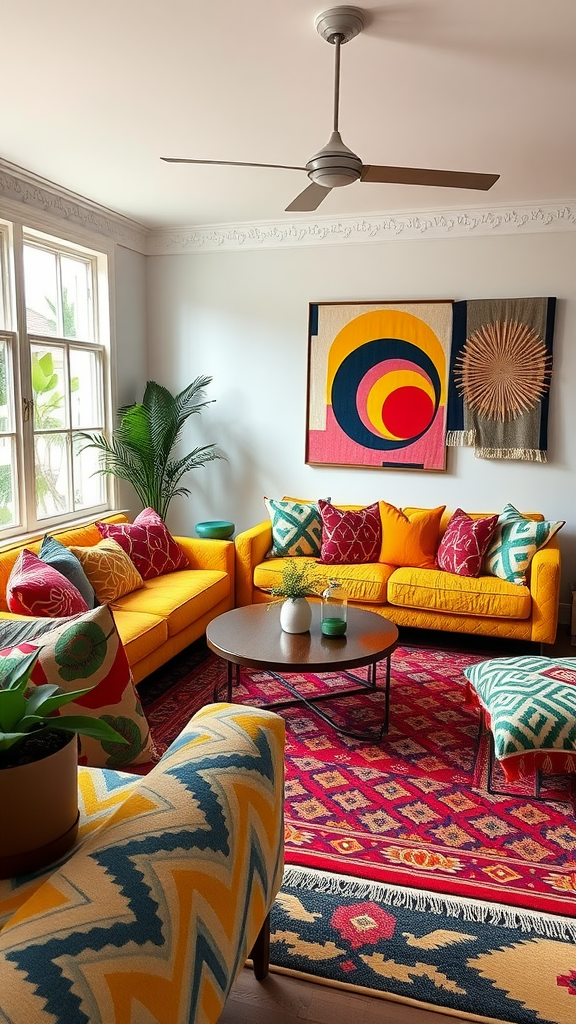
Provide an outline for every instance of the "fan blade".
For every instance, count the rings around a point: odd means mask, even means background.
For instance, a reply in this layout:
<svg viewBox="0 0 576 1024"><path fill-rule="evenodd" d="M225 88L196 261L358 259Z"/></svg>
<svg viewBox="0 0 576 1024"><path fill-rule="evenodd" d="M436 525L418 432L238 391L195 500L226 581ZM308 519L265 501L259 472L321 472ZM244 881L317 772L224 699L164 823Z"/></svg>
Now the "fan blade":
<svg viewBox="0 0 576 1024"><path fill-rule="evenodd" d="M202 159L174 158L161 157L160 159L166 162L179 163L213 165L226 166L237 166L267 168L290 169L305 171L305 167L290 165L281 165L264 163L260 163L237 161L213 160Z"/></svg>
<svg viewBox="0 0 576 1024"><path fill-rule="evenodd" d="M304 212L316 210L332 189L312 182L308 187L304 189L288 207L285 212Z"/></svg>
<svg viewBox="0 0 576 1024"><path fill-rule="evenodd" d="M362 169L361 180L378 183L388 183L474 189L488 191L501 176L496 174L424 169L388 166L364 165Z"/></svg>

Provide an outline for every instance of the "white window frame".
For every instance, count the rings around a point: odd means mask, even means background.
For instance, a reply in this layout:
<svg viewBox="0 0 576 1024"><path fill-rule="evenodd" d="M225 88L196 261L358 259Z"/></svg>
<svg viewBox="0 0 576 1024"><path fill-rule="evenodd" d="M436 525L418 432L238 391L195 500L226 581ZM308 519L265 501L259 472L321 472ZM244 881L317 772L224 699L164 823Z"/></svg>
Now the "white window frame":
<svg viewBox="0 0 576 1024"><path fill-rule="evenodd" d="M7 528L0 527L0 546L19 537L40 536L54 528L92 520L115 507L117 491L115 478L104 476L105 498L102 503L75 511L70 510L45 518L37 518L33 465L34 439L33 418L31 406L32 394L31 379L31 347L34 343L63 346L68 354L74 347L98 352L102 363L102 397L105 433L111 430L115 395L114 370L113 298L114 244L103 239L97 241L71 226L39 222L43 218L31 217L19 219L0 216L0 265L5 287L0 292L0 335L9 337L14 351L14 413L17 436L16 451L16 473L18 485L19 522ZM92 339L88 341L27 332L23 252L27 243L89 261L92 267L93 311ZM70 420L63 430L70 444L75 431Z"/></svg>

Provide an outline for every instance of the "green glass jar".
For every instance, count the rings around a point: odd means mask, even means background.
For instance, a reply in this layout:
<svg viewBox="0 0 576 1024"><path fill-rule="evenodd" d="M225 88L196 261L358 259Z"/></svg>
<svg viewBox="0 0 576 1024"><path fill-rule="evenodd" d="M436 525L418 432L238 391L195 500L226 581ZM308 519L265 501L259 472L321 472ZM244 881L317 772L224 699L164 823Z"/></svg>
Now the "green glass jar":
<svg viewBox="0 0 576 1024"><path fill-rule="evenodd" d="M337 580L331 580L328 586L322 594L321 619L321 631L323 635L337 637L345 634L347 626L347 594L345 590Z"/></svg>

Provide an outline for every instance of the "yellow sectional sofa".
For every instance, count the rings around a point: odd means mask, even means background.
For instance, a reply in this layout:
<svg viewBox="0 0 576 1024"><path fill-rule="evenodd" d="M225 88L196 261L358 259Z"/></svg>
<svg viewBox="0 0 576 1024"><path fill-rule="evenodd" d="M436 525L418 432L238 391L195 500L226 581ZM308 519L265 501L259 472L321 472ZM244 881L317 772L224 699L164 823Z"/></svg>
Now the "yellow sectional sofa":
<svg viewBox="0 0 576 1024"><path fill-rule="evenodd" d="M555 536L536 553L529 567L526 585L519 585L493 576L483 575L477 578L461 576L435 568L396 567L383 563L317 565L320 590L331 579L338 579L347 592L350 606L379 613L398 625L403 626L498 637L549 644L554 642L557 630L560 582L560 550ZM236 536L236 606L270 601L269 589L280 585L286 558L266 557L272 546L272 526L268 519ZM452 514L446 510L441 518L440 538ZM544 520L540 513L522 513L532 519ZM469 513L474 519L491 513Z"/></svg>
<svg viewBox="0 0 576 1024"><path fill-rule="evenodd" d="M159 576L145 581L144 586L109 604L136 683L140 681L202 635L211 619L234 606L235 551L233 542L228 541L175 537L189 562L189 568ZM38 554L42 538L32 541L21 541L0 551L0 618L21 619L25 617L9 612L6 601L6 592L9 575L23 547ZM71 529L49 531L64 546L93 546L103 539L94 522ZM118 513L100 519L104 522L115 523L129 522L125 515Z"/></svg>

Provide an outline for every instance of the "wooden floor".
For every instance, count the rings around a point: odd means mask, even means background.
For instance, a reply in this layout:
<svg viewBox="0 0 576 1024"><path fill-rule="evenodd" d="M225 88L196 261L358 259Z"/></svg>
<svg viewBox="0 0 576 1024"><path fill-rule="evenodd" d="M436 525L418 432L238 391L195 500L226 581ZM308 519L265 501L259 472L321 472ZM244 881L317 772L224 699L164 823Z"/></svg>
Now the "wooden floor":
<svg viewBox="0 0 576 1024"><path fill-rule="evenodd" d="M309 1022L315 1024L454 1024L456 1017L433 1011L428 1011L382 998L372 997L290 977L271 972L264 982L257 982L250 968L245 968L234 986L218 1024L294 1024L298 1022Z"/></svg>
<svg viewBox="0 0 576 1024"><path fill-rule="evenodd" d="M220 1024L297 1024L302 1021L311 1024L455 1024L456 1016L422 1009L390 1000L356 993L271 972L264 982L257 982L250 968L245 968L233 988L220 1019ZM547 648L546 655L560 657L576 657L576 646L572 646L567 628L560 626L555 646ZM509 649L505 652L511 655L529 652ZM536 645L532 645L531 653L537 653ZM478 1007L476 1012L482 1016L482 1007ZM461 645L462 639L458 638L454 640ZM439 638L438 647L443 646Z"/></svg>

